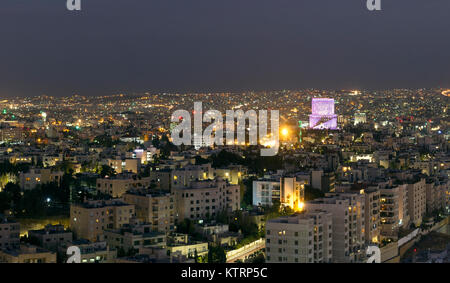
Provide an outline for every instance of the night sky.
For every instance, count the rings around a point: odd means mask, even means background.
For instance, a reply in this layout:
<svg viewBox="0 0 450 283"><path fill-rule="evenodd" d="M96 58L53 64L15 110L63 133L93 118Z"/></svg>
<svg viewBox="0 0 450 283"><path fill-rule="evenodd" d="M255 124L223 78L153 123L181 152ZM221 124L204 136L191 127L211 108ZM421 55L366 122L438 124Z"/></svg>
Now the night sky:
<svg viewBox="0 0 450 283"><path fill-rule="evenodd" d="M99 95L148 91L161 92L270 90L311 88L330 89L355 88L378 89L393 88L450 87L450 0L382 0L383 12L371 12L367 10L365 0L82 0L83 12L66 11L66 0L0 0L0 97L47 95L64 96L76 93L82 95Z"/></svg>

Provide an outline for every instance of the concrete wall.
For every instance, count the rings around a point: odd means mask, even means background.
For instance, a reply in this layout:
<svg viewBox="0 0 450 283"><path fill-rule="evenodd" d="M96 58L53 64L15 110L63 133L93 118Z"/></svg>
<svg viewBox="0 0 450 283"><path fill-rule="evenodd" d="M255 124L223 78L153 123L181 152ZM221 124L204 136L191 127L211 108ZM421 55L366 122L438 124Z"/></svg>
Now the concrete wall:
<svg viewBox="0 0 450 283"><path fill-rule="evenodd" d="M381 253L381 262L388 262L395 259L399 260L399 251L398 244L397 242L393 242L389 244L388 244L380 249Z"/></svg>

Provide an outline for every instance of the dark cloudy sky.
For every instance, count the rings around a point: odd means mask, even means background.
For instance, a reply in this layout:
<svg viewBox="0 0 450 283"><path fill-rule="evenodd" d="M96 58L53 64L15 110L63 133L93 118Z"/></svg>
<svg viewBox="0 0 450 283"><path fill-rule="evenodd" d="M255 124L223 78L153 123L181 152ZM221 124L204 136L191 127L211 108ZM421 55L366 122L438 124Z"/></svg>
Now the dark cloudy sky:
<svg viewBox="0 0 450 283"><path fill-rule="evenodd" d="M396 87L450 87L450 0L382 0L383 12L368 12L365 7L365 0L82 0L83 12L72 12L65 10L66 0L0 0L0 96L69 95L76 93L84 95L101 95L121 92L160 91L211 91L316 88L361 88L380 89Z"/></svg>

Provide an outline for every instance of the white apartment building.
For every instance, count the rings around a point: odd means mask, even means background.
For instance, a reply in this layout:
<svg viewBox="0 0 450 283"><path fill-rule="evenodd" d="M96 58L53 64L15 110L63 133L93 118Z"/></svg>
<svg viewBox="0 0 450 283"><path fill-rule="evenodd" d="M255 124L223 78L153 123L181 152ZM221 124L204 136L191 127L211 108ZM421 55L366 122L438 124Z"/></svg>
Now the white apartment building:
<svg viewBox="0 0 450 283"><path fill-rule="evenodd" d="M426 212L426 186L425 179L421 178L420 180L416 180L411 182L407 184L408 204L408 211L411 221L418 227L422 222L423 217Z"/></svg>
<svg viewBox="0 0 450 283"><path fill-rule="evenodd" d="M305 204L306 211L322 210L331 213L332 217L332 235L333 243L332 247L333 261L338 263L361 262L365 254L364 248L365 244L365 202L364 195L360 194L346 193L341 193L337 194L329 194L325 197L314 200Z"/></svg>
<svg viewBox="0 0 450 283"><path fill-rule="evenodd" d="M253 180L253 205L272 206L275 199L278 200L282 206L288 206L295 210L302 211L304 204L304 195L305 185L308 183L304 180L299 180L295 177L280 177L280 178Z"/></svg>
<svg viewBox="0 0 450 283"><path fill-rule="evenodd" d="M143 222L150 223L152 231L167 232L173 231L175 227L175 197L172 193L159 191L154 191L146 189L136 189L129 191L123 195L124 201L127 203L135 205L136 217Z"/></svg>
<svg viewBox="0 0 450 283"><path fill-rule="evenodd" d="M55 171L51 169L43 169L31 168L28 173L20 172L19 177L20 186L22 190L27 190L34 189L37 185L41 184L45 184L49 183L54 182L60 185L62 178L64 174L62 171Z"/></svg>
<svg viewBox="0 0 450 283"><path fill-rule="evenodd" d="M322 211L312 211L299 213L292 215L269 220L266 225L266 258L268 263L319 263L332 261L332 214Z"/></svg>
<svg viewBox="0 0 450 283"><path fill-rule="evenodd" d="M141 159L132 158L123 160L124 159L118 158L120 159L108 159L107 162L108 166L109 166L115 170L115 172L119 174L125 172L131 172L136 174L139 173L141 163Z"/></svg>
<svg viewBox="0 0 450 283"><path fill-rule="evenodd" d="M161 189L174 191L174 190L182 188L186 188L190 186L191 182L205 180L210 180L214 179L214 170L211 166L211 164L205 164L201 165L187 165L182 168L174 169L163 169L155 170L150 172L150 179L156 183Z"/></svg>
<svg viewBox="0 0 450 283"><path fill-rule="evenodd" d="M364 211L364 236L366 244L375 243L379 243L381 239L380 238L381 229L380 212L380 193L378 185L374 186L370 186L365 189L357 186L353 189L351 184L345 184L337 187L337 192L349 194L360 195L363 197L365 210Z"/></svg>
<svg viewBox="0 0 450 283"><path fill-rule="evenodd" d="M187 218L192 220L205 219L217 216L220 212L225 211L232 212L240 209L240 189L239 185L231 185L220 178L213 180L198 181L192 182L190 187L175 190L177 210L177 217L179 221L181 221Z"/></svg>
<svg viewBox="0 0 450 283"><path fill-rule="evenodd" d="M366 244L375 243L379 243L381 239L380 238L381 229L380 212L380 192L377 186L371 188L365 189L362 193L364 194L365 202L365 240Z"/></svg>
<svg viewBox="0 0 450 283"><path fill-rule="evenodd" d="M446 204L447 181L441 181L432 179L426 182L426 213L432 213L435 211L445 210Z"/></svg>
<svg viewBox="0 0 450 283"><path fill-rule="evenodd" d="M257 206L261 205L262 206L272 206L274 200L280 200L280 188L281 184L279 179L260 179L253 182L253 191L252 189L253 196L253 205Z"/></svg>
<svg viewBox="0 0 450 283"><path fill-rule="evenodd" d="M117 229L130 222L131 217L135 215L135 210L134 205L128 204L123 201L123 199L114 199L110 200L87 201L81 204L72 204L70 208L70 228L73 232L75 237L79 239L80 238L86 239L92 241L96 241L100 235L103 235L103 231L107 229Z"/></svg>
<svg viewBox="0 0 450 283"><path fill-rule="evenodd" d="M122 197L128 190L135 189L145 189L149 187L151 183L150 177L138 177L137 175L128 173L123 173L112 177L104 178L99 178L96 180L97 190L103 193L111 195L113 197Z"/></svg>
<svg viewBox="0 0 450 283"><path fill-rule="evenodd" d="M399 228L405 226L409 224L408 208L407 193L407 184L402 184L404 185L388 186L380 188L380 209L381 231L381 236L390 238L388 237L396 236Z"/></svg>

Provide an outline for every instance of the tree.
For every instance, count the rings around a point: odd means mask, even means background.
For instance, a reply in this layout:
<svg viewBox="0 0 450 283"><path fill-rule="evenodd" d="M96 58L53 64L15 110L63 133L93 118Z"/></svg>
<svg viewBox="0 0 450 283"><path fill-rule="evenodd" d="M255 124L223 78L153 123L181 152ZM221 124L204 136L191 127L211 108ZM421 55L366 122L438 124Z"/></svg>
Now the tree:
<svg viewBox="0 0 450 283"><path fill-rule="evenodd" d="M7 183L12 182L12 183L16 183L18 180L17 176L13 173L2 173L4 174L0 175L0 190L5 187Z"/></svg>
<svg viewBox="0 0 450 283"><path fill-rule="evenodd" d="M185 218L178 226L177 224L177 232L180 233L192 235L195 231L195 226L193 222L189 219Z"/></svg>
<svg viewBox="0 0 450 283"><path fill-rule="evenodd" d="M174 144L170 142L168 137L166 136L168 135L164 135L161 137L160 146L160 151L162 156L166 157L170 156L170 152L173 151L178 151L178 147L174 145Z"/></svg>
<svg viewBox="0 0 450 283"><path fill-rule="evenodd" d="M247 206L251 206L253 203L253 182L256 178L254 177L253 177L243 180L241 187L241 193L243 190L242 201L243 207Z"/></svg>
<svg viewBox="0 0 450 283"><path fill-rule="evenodd" d="M219 245L215 246L216 245L211 245L209 246L208 257L208 263L226 263L226 253L224 248Z"/></svg>
<svg viewBox="0 0 450 283"><path fill-rule="evenodd" d="M230 220L229 226L229 230L235 232L241 231L244 237L256 238L259 236L259 232L258 227L250 218L244 215L243 215L242 211L236 211L233 216L233 218L231 222Z"/></svg>
<svg viewBox="0 0 450 283"><path fill-rule="evenodd" d="M317 198L320 198L324 196L324 193L320 190L319 189L315 189L307 185L306 187L305 185L305 201L309 201L313 200Z"/></svg>
<svg viewBox="0 0 450 283"><path fill-rule="evenodd" d="M117 252L117 256L118 258L123 257L127 256L126 255L126 253L123 247L118 247Z"/></svg>
<svg viewBox="0 0 450 283"><path fill-rule="evenodd" d="M7 193L12 201L17 202L20 200L21 196L21 190L19 185L14 183L13 183L9 182L11 183L6 184L4 190L3 188L3 192Z"/></svg>
<svg viewBox="0 0 450 283"><path fill-rule="evenodd" d="M265 258L264 253L261 252L259 253L255 256L251 258L248 262L254 264L258 264L265 263Z"/></svg>
<svg viewBox="0 0 450 283"><path fill-rule="evenodd" d="M151 170L152 166L151 164L147 164L142 171L142 173L138 176L143 177L149 177L150 175Z"/></svg>
<svg viewBox="0 0 450 283"><path fill-rule="evenodd" d="M104 147L111 147L118 142L113 141L111 137L107 134L103 134L105 135L101 135L94 138L94 143L98 144Z"/></svg>
<svg viewBox="0 0 450 283"><path fill-rule="evenodd" d="M229 166L231 164L244 164L244 160L241 156L234 153L229 152L225 150L223 150L218 153L219 154L215 154L211 157L212 161L212 167L216 168Z"/></svg>
<svg viewBox="0 0 450 283"><path fill-rule="evenodd" d="M3 212L10 209L11 207L11 199L7 193L5 192L0 192L0 213L4 213Z"/></svg>
<svg viewBox="0 0 450 283"><path fill-rule="evenodd" d="M116 174L115 170L111 167L107 165L102 165L100 171L100 176L103 178L105 178L105 176L115 176Z"/></svg>
<svg viewBox="0 0 450 283"><path fill-rule="evenodd" d="M152 145L157 148L161 147L160 146L160 141L157 136L154 136L152 140Z"/></svg>
<svg viewBox="0 0 450 283"><path fill-rule="evenodd" d="M228 224L229 222L228 218L228 214L226 210L221 210L223 211L218 212L216 217L216 221L219 223Z"/></svg>
<svg viewBox="0 0 450 283"><path fill-rule="evenodd" d="M74 171L72 162L68 161L69 160L64 160L55 167L65 173L70 173Z"/></svg>
<svg viewBox="0 0 450 283"><path fill-rule="evenodd" d="M205 159L200 156L196 155L198 156L195 156L195 164L197 165L201 165L206 164L210 162L208 159Z"/></svg>

